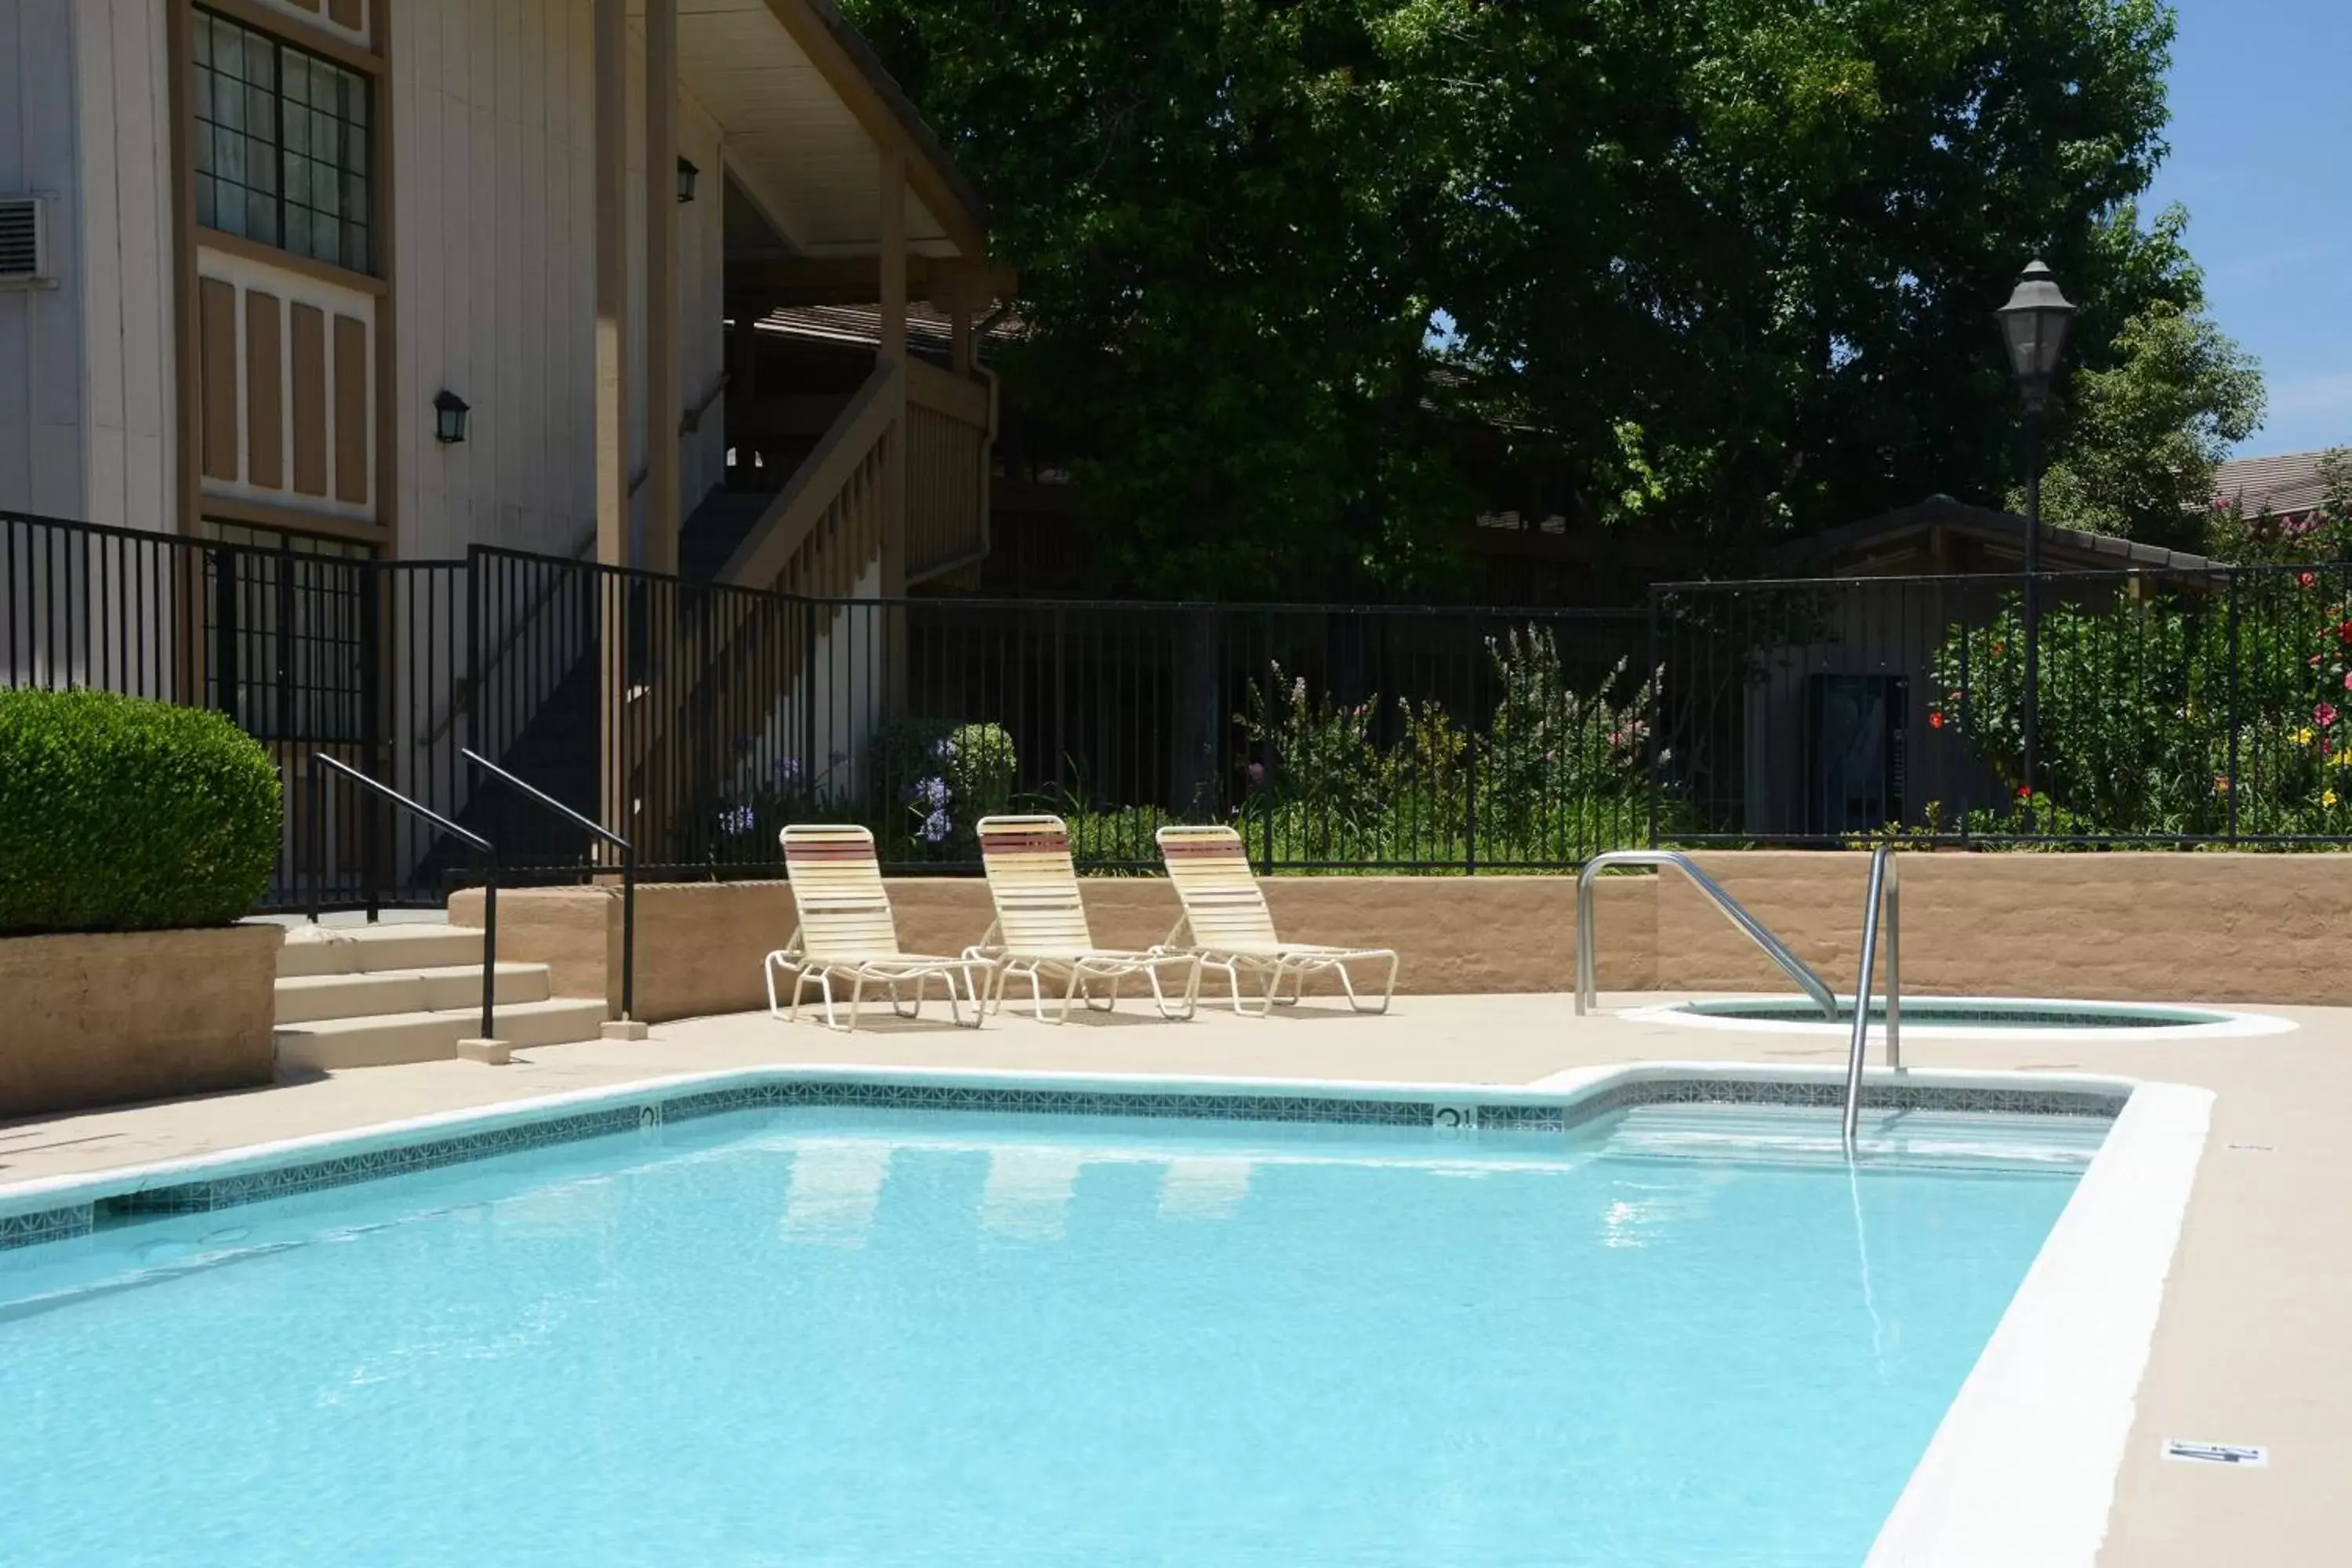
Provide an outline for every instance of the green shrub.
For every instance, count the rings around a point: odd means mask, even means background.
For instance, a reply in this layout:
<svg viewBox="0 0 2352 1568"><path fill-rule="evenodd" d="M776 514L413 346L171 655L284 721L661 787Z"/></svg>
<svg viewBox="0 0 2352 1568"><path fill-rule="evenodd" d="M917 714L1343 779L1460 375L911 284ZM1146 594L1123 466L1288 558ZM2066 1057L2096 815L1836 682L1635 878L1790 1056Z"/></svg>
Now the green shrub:
<svg viewBox="0 0 2352 1568"><path fill-rule="evenodd" d="M976 851L975 826L982 817L1009 812L1014 805L1016 755L1010 733L999 724L910 718L889 721L877 734L874 753L880 763L873 776L876 818L886 825L877 837L919 858L968 858Z"/></svg>
<svg viewBox="0 0 2352 1568"><path fill-rule="evenodd" d="M265 890L278 850L282 811L279 776L260 746L219 714L101 691L0 690L0 933L146 930L224 924L248 913Z"/></svg>

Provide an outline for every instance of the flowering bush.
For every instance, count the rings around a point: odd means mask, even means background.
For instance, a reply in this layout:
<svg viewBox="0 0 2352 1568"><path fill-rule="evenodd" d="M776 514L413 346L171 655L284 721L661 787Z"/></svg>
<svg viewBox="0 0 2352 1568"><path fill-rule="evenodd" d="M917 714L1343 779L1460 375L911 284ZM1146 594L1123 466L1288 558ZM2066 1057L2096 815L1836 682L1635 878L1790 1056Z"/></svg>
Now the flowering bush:
<svg viewBox="0 0 2352 1568"><path fill-rule="evenodd" d="M1008 811L1013 805L1017 780L1016 756L1011 735L1001 724L918 718L891 721L878 733L874 750L878 765L872 785L874 813L886 858L892 858L900 843L916 858L938 858L973 851L976 824L982 817Z"/></svg>
<svg viewBox="0 0 2352 1568"><path fill-rule="evenodd" d="M2220 835L2235 825L2242 835L2341 834L2352 830L2345 799L2352 796L2352 586L2340 569L2249 572L2209 593L2179 592L2102 605L2053 604L2041 622L2037 830L2092 836ZM1931 661L1939 698L1928 712L1931 727L1958 730L2011 792L2022 782L2023 631L2015 595L1988 627L1951 627ZM1969 813L1968 832L2014 832L2021 824L2009 811Z"/></svg>
<svg viewBox="0 0 2352 1568"><path fill-rule="evenodd" d="M1384 708L1377 696L1349 705L1310 691L1303 678L1283 679L1278 666L1269 689L1252 684L1247 710L1235 717L1254 758L1271 751L1272 772L1255 759L1246 765L1244 805L1254 847L1271 826L1276 861L1339 864L1427 861L1558 862L1647 838L1646 754L1651 683L1632 684L1623 660L1589 693L1574 689L1550 631L1532 626L1487 642L1487 658L1499 695L1483 733L1464 729L1434 700Z"/></svg>

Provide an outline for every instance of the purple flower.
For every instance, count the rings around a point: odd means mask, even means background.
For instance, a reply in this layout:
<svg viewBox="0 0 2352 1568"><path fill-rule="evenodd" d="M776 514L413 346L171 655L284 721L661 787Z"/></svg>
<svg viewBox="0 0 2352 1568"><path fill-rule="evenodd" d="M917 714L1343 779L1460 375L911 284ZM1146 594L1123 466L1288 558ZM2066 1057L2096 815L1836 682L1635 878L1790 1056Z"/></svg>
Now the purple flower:
<svg viewBox="0 0 2352 1568"><path fill-rule="evenodd" d="M849 756L847 752L838 749L829 751L827 760L829 764L837 767L848 762Z"/></svg>
<svg viewBox="0 0 2352 1568"><path fill-rule="evenodd" d="M718 815L719 830L723 834L739 835L752 832L756 826L756 814L750 805L741 805L722 810Z"/></svg>
<svg viewBox="0 0 2352 1568"><path fill-rule="evenodd" d="M772 765L772 771L778 784L782 787L789 789L797 787L802 781L803 771L800 760L795 757L783 757L776 760Z"/></svg>
<svg viewBox="0 0 2352 1568"><path fill-rule="evenodd" d="M1251 762L1246 767L1245 775L1250 785L1254 787L1263 784L1266 775L1265 766L1261 762Z"/></svg>
<svg viewBox="0 0 2352 1568"><path fill-rule="evenodd" d="M918 837L925 841L935 845L944 841L951 830L951 822L944 809L934 809L925 819L918 830Z"/></svg>
<svg viewBox="0 0 2352 1568"><path fill-rule="evenodd" d="M952 792L944 778L934 776L920 781L915 787L914 797L917 804L928 806L936 812L945 807L952 797Z"/></svg>
<svg viewBox="0 0 2352 1568"><path fill-rule="evenodd" d="M930 748L930 754L936 761L949 761L956 756L958 748L952 738L942 736L934 741Z"/></svg>

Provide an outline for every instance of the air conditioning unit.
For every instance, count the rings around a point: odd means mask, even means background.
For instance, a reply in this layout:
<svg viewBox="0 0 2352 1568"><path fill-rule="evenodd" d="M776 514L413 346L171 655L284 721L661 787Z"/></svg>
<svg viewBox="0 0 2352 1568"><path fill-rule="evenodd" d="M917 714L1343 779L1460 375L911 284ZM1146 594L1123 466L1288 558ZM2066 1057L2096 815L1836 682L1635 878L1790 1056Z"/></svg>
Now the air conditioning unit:
<svg viewBox="0 0 2352 1568"><path fill-rule="evenodd" d="M40 195L0 195L0 287L54 287L58 281L52 269L49 245L50 201Z"/></svg>

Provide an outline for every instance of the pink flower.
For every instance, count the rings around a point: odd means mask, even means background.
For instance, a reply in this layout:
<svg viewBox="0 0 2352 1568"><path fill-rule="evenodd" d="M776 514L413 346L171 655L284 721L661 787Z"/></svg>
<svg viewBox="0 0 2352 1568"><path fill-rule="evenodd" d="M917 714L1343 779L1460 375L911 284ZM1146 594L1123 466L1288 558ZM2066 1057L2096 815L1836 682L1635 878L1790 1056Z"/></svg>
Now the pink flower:
<svg viewBox="0 0 2352 1568"><path fill-rule="evenodd" d="M1262 784L1265 779L1266 771L1263 763L1258 762L1252 762L1247 766L1245 772L1248 782L1253 787Z"/></svg>
<svg viewBox="0 0 2352 1568"><path fill-rule="evenodd" d="M2306 571L2299 574L2297 578L2298 585L2307 590L2315 584L2316 578L2314 573Z"/></svg>
<svg viewBox="0 0 2352 1568"><path fill-rule="evenodd" d="M2323 700L2314 708L2312 716L2315 723L2323 730L2331 728L2337 717L2337 711L2332 704Z"/></svg>
<svg viewBox="0 0 2352 1568"><path fill-rule="evenodd" d="M2347 690L2352 690L2352 670L2347 670L2345 676L2344 684Z"/></svg>

